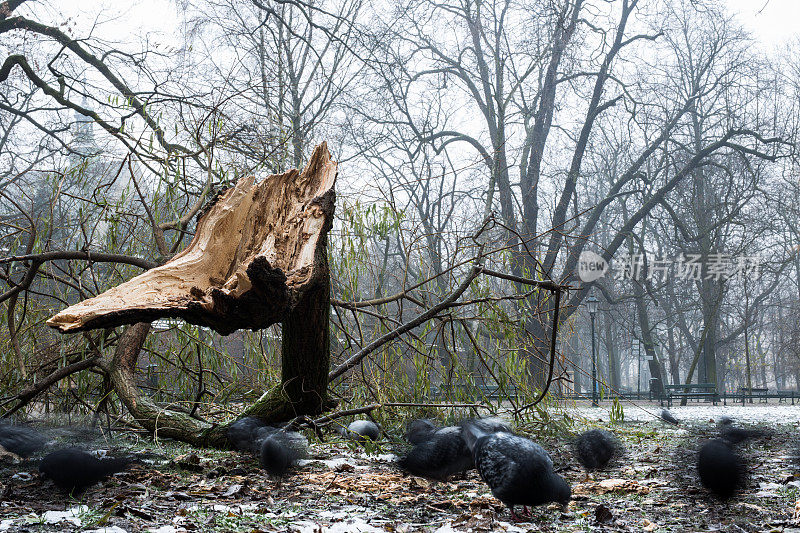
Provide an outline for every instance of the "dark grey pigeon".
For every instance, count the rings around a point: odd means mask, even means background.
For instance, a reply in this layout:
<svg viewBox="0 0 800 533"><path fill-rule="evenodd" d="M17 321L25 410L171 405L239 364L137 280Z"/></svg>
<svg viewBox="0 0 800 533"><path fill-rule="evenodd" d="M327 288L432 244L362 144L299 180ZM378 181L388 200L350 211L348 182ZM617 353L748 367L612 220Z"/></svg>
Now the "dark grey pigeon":
<svg viewBox="0 0 800 533"><path fill-rule="evenodd" d="M253 451L256 435L255 437L254 432L267 425L261 420L254 417L245 417L235 421L227 428L226 433L227 438L234 448L241 451Z"/></svg>
<svg viewBox="0 0 800 533"><path fill-rule="evenodd" d="M719 422L721 437L726 441L732 444L738 444L747 440L761 437L766 435L766 432L762 430L747 429L734 426L732 420L727 417L722 417Z"/></svg>
<svg viewBox="0 0 800 533"><path fill-rule="evenodd" d="M137 461L132 457L109 458L99 459L94 455L78 448L64 448L50 453L41 460L39 470L44 477L53 481L58 488L68 494L79 494L87 488L111 475L123 471L132 463Z"/></svg>
<svg viewBox="0 0 800 533"><path fill-rule="evenodd" d="M679 425L679 421L671 414L671 412L666 409L661 409L659 416L662 420L668 423L675 425Z"/></svg>
<svg viewBox="0 0 800 533"><path fill-rule="evenodd" d="M513 510L515 506L533 506L556 502L566 505L571 498L571 489L564 479L554 472L551 458L541 446L529 439L507 432L486 432L470 421L464 421L463 426L465 439L473 453L476 467L481 477L488 485L495 497L508 506L514 519L519 519Z"/></svg>
<svg viewBox="0 0 800 533"><path fill-rule="evenodd" d="M474 467L472 455L462 435L462 428L453 426L439 429L432 434L429 439L418 443L402 457L398 461L399 468L414 475L444 481L454 474L462 473Z"/></svg>
<svg viewBox="0 0 800 533"><path fill-rule="evenodd" d="M712 439L704 444L699 451L697 465L698 471L702 485L708 490L724 500L731 498L744 484L746 468L741 457L736 454L731 443L722 439Z"/></svg>
<svg viewBox="0 0 800 533"><path fill-rule="evenodd" d="M792 461L794 465L795 469L800 469L800 440L796 440L792 446L792 450L790 451L791 455L788 456Z"/></svg>
<svg viewBox="0 0 800 533"><path fill-rule="evenodd" d="M581 433L574 442L574 447L575 453L580 463L588 470L594 470L606 467L611 460L620 455L622 451L622 447L618 440L609 432L601 429L594 429Z"/></svg>
<svg viewBox="0 0 800 533"><path fill-rule="evenodd" d="M24 458L28 457L38 452L43 449L47 441L43 435L34 429L22 426L8 425L0 425L0 444L5 450Z"/></svg>
<svg viewBox="0 0 800 533"><path fill-rule="evenodd" d="M297 461L307 456L308 441L302 434L293 431L279 430L268 434L261 444L259 456L261 466L269 475L282 478Z"/></svg>
<svg viewBox="0 0 800 533"><path fill-rule="evenodd" d="M430 439L437 430L441 428L430 419L415 419L408 423L407 430L405 437L408 442L415 445Z"/></svg>
<svg viewBox="0 0 800 533"><path fill-rule="evenodd" d="M416 420L411 423L407 437L410 441L414 439L418 442L407 454L398 460L399 466L404 470L414 475L444 481L454 474L463 473L475 467L472 453L465 440L462 427L465 423L471 424L487 433L502 432L510 432L509 426L498 418L483 418L462 420L461 426L453 426L436 429L431 432L432 422L425 420Z"/></svg>
<svg viewBox="0 0 800 533"><path fill-rule="evenodd" d="M261 447L265 439L274 433L282 431L280 428L265 425L255 428L251 433L251 439L252 451L257 454L260 453Z"/></svg>

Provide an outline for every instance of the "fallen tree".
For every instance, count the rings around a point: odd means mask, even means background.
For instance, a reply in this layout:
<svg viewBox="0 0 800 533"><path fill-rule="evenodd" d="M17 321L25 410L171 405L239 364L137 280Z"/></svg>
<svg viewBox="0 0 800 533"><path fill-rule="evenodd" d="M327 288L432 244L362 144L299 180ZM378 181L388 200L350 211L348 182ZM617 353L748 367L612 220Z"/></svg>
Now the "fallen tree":
<svg viewBox="0 0 800 533"><path fill-rule="evenodd" d="M131 324L120 339L114 352L97 363L109 374L115 390L137 422L155 434L203 445L225 445L224 430L180 411L163 409L141 394L136 385L136 362L153 320L172 316L227 334L239 329L261 329L280 322L282 326L282 380L243 413L270 421L287 420L297 416L318 414L332 405L327 398L329 359L328 319L330 304L330 285L326 246L334 214L337 166L324 143L315 149L303 173L293 170L256 183L254 177L242 178L235 186L221 193L199 218L195 235L188 247L167 262L109 290L63 310L48 321L48 325L64 333Z"/></svg>
<svg viewBox="0 0 800 533"><path fill-rule="evenodd" d="M281 381L240 414L258 417L269 423L293 420L314 427L319 423L309 417L329 410L335 403L328 399L328 385L357 366L370 353L416 327L460 305L462 295L479 275L503 278L552 293L556 308L565 287L550 281L527 279L484 268L484 245L480 245L470 269L457 288L438 303L357 351L331 371L329 339L330 275L327 259L327 239L334 211L337 164L332 160L325 144L316 147L303 173L293 170L256 183L254 178L243 178L235 186L223 192L200 214L192 243L172 259L94 297L68 307L48 320L48 325L63 333L130 325L119 338L112 353L95 353L91 365L100 368L136 423L157 436L173 438L201 446L227 446L226 425L213 424L194 416L194 412L158 405L137 387L137 362L154 320L171 316L227 334L240 329L259 330L279 322L282 326ZM552 381L557 333L557 316L551 334L548 385ZM520 407L515 405L516 414L540 402L547 392L546 386L533 403ZM494 219L490 216L473 237L477 240ZM69 373L84 370L87 365L77 362L69 366ZM37 388L19 400L28 401L42 389ZM62 379L69 374L59 371L50 381Z"/></svg>

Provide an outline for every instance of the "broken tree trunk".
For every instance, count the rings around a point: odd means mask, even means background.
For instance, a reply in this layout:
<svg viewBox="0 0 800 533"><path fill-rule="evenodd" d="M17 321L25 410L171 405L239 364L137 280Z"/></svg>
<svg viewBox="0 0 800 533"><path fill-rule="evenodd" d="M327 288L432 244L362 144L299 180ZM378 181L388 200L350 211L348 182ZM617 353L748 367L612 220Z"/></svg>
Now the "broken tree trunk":
<svg viewBox="0 0 800 533"><path fill-rule="evenodd" d="M304 172L292 170L257 183L253 177L244 178L225 192L199 217L195 236L186 249L161 266L152 269L97 296L67 308L46 322L63 333L153 321L165 317L178 317L226 335L238 329L260 329L279 322L283 325L282 384L262 396L246 413L270 421L285 420L300 414L315 414L326 408L329 359L328 326L330 291L326 245L334 213L336 166L324 142L315 149ZM199 443L221 444L222 434L181 413L158 410L148 398L140 398L133 382L136 357L146 335L145 326L131 327L122 338L130 337L124 357L117 356L105 365L123 402L137 420L150 430L169 427L170 436Z"/></svg>

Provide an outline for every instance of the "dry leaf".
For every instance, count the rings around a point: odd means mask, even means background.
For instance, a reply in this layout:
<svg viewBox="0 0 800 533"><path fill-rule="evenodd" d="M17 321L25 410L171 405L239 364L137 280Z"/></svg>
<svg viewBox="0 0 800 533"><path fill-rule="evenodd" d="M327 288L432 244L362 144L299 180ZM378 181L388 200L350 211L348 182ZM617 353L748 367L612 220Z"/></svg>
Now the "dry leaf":
<svg viewBox="0 0 800 533"><path fill-rule="evenodd" d="M640 494L649 494L650 488L643 485L634 480L629 480L618 478L613 478L595 482L590 482L577 484L573 488L573 494L579 494L596 493L603 494L616 491Z"/></svg>
<svg viewBox="0 0 800 533"><path fill-rule="evenodd" d="M229 487L223 494L224 497L229 497L240 492L242 490L243 486L240 484L234 484Z"/></svg>
<svg viewBox="0 0 800 533"><path fill-rule="evenodd" d="M610 522L614 518L613 514L609 508L603 504L598 504L595 509L595 522L600 523Z"/></svg>
<svg viewBox="0 0 800 533"><path fill-rule="evenodd" d="M643 530L649 532L656 530L659 526L655 523L645 519L643 522Z"/></svg>

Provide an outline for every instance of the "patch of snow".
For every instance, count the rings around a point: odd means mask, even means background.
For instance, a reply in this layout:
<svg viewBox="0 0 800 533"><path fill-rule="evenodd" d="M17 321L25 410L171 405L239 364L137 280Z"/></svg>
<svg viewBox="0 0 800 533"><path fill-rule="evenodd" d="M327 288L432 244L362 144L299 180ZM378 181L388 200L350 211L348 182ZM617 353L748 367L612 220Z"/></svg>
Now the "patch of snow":
<svg viewBox="0 0 800 533"><path fill-rule="evenodd" d="M87 512L88 512L88 506L82 505L80 506L71 508L66 511L47 511L41 515L41 519L48 524L57 524L61 522L68 522L78 526L82 526L82 521L78 516Z"/></svg>
<svg viewBox="0 0 800 533"><path fill-rule="evenodd" d="M328 529L329 533L346 533L350 532L367 533L384 533L385 529L372 526L363 520L356 519L345 522L339 522L331 525Z"/></svg>
<svg viewBox="0 0 800 533"><path fill-rule="evenodd" d="M302 533L384 533L386 530L377 528L360 519L357 518L346 521L339 522L329 525L324 525L309 521L301 521L296 523L291 526L292 530Z"/></svg>
<svg viewBox="0 0 800 533"><path fill-rule="evenodd" d="M376 514L374 511L356 505L350 505L339 508L338 510L323 510L318 513L318 516L322 519L332 521L338 521L346 519L350 517L359 515L368 519Z"/></svg>
<svg viewBox="0 0 800 533"><path fill-rule="evenodd" d="M781 495L773 492L767 491L760 491L752 495L755 497L760 498L779 498L782 496Z"/></svg>
<svg viewBox="0 0 800 533"><path fill-rule="evenodd" d="M222 513L227 513L232 512L235 510L231 507L226 505L220 504L214 504L211 506L211 510Z"/></svg>
<svg viewBox="0 0 800 533"><path fill-rule="evenodd" d="M165 525L158 528L152 528L145 530L149 533L177 533L187 531L183 528L177 528L174 526L169 525Z"/></svg>
<svg viewBox="0 0 800 533"><path fill-rule="evenodd" d="M716 423L721 417L726 416L732 419L736 422L745 424L752 423L792 424L800 422L800 403L793 406L789 404L732 405L730 399L727 406L720 404L716 406L705 404L690 403L686 406L674 406L668 409L677 420L698 423ZM626 421L653 422L659 421L660 405L643 402L635 404L623 400L622 404ZM603 405L599 408L586 407L582 406L576 409L578 415L592 421L600 419L604 422L609 422L610 406Z"/></svg>
<svg viewBox="0 0 800 533"><path fill-rule="evenodd" d="M756 497L766 498L775 497L781 497L781 495L773 491L781 490L785 487L782 484L763 482L758 484L759 491L753 495Z"/></svg>
<svg viewBox="0 0 800 533"><path fill-rule="evenodd" d="M509 522L497 521L495 523L494 531L504 531L514 533L524 533L532 530L521 528ZM454 528L451 521L449 521L434 531L434 533L462 533L465 529L458 529Z"/></svg>
<svg viewBox="0 0 800 533"><path fill-rule="evenodd" d="M117 526L113 526L109 527L104 527L96 529L90 530L85 531L84 533L128 533L127 530L121 528Z"/></svg>
<svg viewBox="0 0 800 533"><path fill-rule="evenodd" d="M258 506L254 503L250 503L244 504L230 506L223 504L212 504L211 506L207 506L196 504L190 506L185 509L190 512L197 512L206 510L210 510L221 513L230 513L241 514L255 510Z"/></svg>
<svg viewBox="0 0 800 533"><path fill-rule="evenodd" d="M0 531L6 531L13 525L16 520L17 519L4 519L0 521Z"/></svg>
<svg viewBox="0 0 800 533"><path fill-rule="evenodd" d="M33 479L33 475L28 472L18 472L13 475L11 479L19 480L25 482L30 481Z"/></svg>
<svg viewBox="0 0 800 533"><path fill-rule="evenodd" d="M530 530L524 529L509 522L497 521L497 524L503 529L508 532L517 533L522 533Z"/></svg>
<svg viewBox="0 0 800 533"><path fill-rule="evenodd" d="M335 469L340 467L344 465L348 465L358 469L364 469L370 467L356 465L349 461L348 458L342 457L331 458L333 459L324 460L320 459L300 460L297 462L300 467L305 466L309 464L320 463L324 464L330 469Z"/></svg>
<svg viewBox="0 0 800 533"><path fill-rule="evenodd" d="M366 456L369 460L388 462L395 462L398 458L396 454L388 453L390 454L380 454L372 456Z"/></svg>
<svg viewBox="0 0 800 533"><path fill-rule="evenodd" d="M343 510L335 511L323 510L318 513L318 515L321 519L330 520L342 520L352 515L352 513Z"/></svg>

